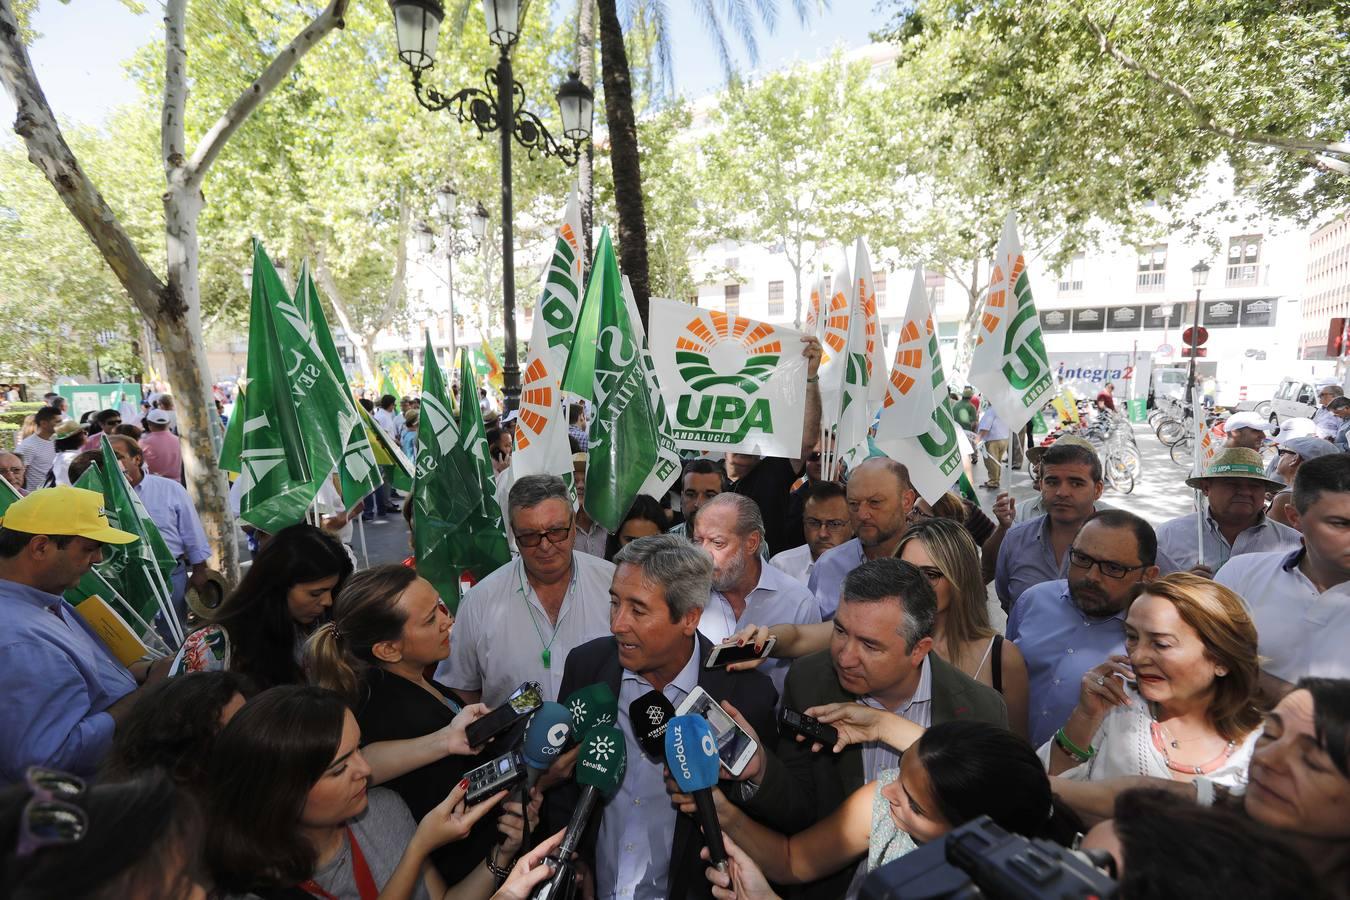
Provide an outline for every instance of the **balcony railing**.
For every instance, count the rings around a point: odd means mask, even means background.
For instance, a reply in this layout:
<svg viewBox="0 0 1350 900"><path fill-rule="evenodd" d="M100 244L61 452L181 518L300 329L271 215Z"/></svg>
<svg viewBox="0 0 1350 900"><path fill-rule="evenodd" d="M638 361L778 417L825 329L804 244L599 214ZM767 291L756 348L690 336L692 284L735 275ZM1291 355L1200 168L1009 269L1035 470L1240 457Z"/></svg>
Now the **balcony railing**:
<svg viewBox="0 0 1350 900"><path fill-rule="evenodd" d="M1136 286L1138 292L1143 292L1162 291L1165 284L1165 271L1142 271L1137 273Z"/></svg>
<svg viewBox="0 0 1350 900"><path fill-rule="evenodd" d="M1226 286L1233 287L1254 286L1259 283L1259 266L1255 264L1229 264L1227 268Z"/></svg>

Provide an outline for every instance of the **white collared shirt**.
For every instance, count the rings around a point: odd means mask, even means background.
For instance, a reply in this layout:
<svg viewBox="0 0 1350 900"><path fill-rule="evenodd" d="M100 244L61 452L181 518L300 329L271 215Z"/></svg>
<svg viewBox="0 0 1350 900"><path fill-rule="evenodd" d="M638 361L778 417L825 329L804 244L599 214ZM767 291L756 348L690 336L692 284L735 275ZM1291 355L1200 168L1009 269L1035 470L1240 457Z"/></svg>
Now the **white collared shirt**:
<svg viewBox="0 0 1350 900"><path fill-rule="evenodd" d="M792 577L804 586L808 585L815 561L812 556L809 544L804 544L776 554L770 558L770 564Z"/></svg>
<svg viewBox="0 0 1350 900"><path fill-rule="evenodd" d="M458 610L452 635L450 657L438 665L435 679L453 689L481 692L481 701L491 707L499 706L523 681L537 681L544 689L544 700L557 700L567 654L578 645L609 634L609 592L615 568L611 562L573 551L573 580L560 607L556 623L552 623L525 575L523 564L518 557L493 572L466 593ZM547 643L551 663L546 669L541 654Z"/></svg>
<svg viewBox="0 0 1350 900"><path fill-rule="evenodd" d="M1282 551L1249 554L1232 559L1213 579L1218 583L1227 586L1242 597L1257 628L1263 670L1292 684L1305 676L1350 678L1350 592L1350 580L1321 592L1299 567L1304 550Z"/></svg>
<svg viewBox="0 0 1350 900"><path fill-rule="evenodd" d="M906 701L896 708L888 709L873 697L867 696L859 698L858 702L876 709L892 712L925 729L931 726L932 686L930 659L926 654L921 664L919 681L913 695ZM899 767L900 752L889 745L879 741L863 743L863 772L865 781L875 781L882 770Z"/></svg>
<svg viewBox="0 0 1350 900"><path fill-rule="evenodd" d="M699 631L715 645L721 643L747 625L802 624L817 623L821 621L814 595L804 586L772 565L767 565L760 560L760 576L755 587L746 595L743 612L738 618L725 596L716 590L712 591L699 623ZM790 660L766 660L758 670L771 678L780 698Z"/></svg>

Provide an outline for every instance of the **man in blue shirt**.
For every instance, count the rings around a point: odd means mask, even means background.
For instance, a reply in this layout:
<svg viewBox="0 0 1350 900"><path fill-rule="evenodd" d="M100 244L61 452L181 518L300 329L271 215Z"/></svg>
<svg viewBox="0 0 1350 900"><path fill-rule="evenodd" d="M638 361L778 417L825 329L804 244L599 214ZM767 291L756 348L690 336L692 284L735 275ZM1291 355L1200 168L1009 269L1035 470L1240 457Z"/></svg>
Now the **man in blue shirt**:
<svg viewBox="0 0 1350 900"><path fill-rule="evenodd" d="M0 698L0 783L21 781L28 766L41 765L86 775L94 772L109 748L116 724L128 714L139 692L137 684L150 678L149 664L138 661L131 671L119 663L89 625L60 597L102 558L102 544L134 542L136 536L109 526L99 493L61 486L39 490L12 504L0 522ZM167 671L167 660L156 668L156 677Z"/></svg>
<svg viewBox="0 0 1350 900"><path fill-rule="evenodd" d="M1128 604L1157 573L1157 539L1149 523L1134 514L1114 509L1095 512L1077 534L1067 555L1067 580L1046 581L1025 591L1011 609L1005 633L1018 646L1027 664L1029 684L1029 735L1033 746L1040 747L1062 726L1078 702L1081 681L1087 671L1112 655L1125 653L1123 623Z"/></svg>

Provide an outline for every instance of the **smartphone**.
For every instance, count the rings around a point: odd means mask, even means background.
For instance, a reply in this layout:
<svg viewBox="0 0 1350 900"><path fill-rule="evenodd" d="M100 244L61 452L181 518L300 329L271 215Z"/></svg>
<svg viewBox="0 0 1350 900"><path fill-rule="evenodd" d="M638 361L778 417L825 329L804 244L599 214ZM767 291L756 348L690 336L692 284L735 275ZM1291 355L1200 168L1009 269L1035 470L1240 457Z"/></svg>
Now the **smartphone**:
<svg viewBox="0 0 1350 900"><path fill-rule="evenodd" d="M469 781L465 799L466 805L471 806L487 798L524 780L527 774L523 756L517 751L513 750L468 772L465 777Z"/></svg>
<svg viewBox="0 0 1350 900"><path fill-rule="evenodd" d="M770 636L764 643L762 650L757 653L752 642L740 647L732 642L720 644L713 647L705 664L705 668L709 669L726 666L735 663L767 658L776 642L776 637Z"/></svg>
<svg viewBox="0 0 1350 900"><path fill-rule="evenodd" d="M542 689L537 682L525 682L503 704L466 727L466 739L471 747L478 747L510 728L519 720L543 704Z"/></svg>
<svg viewBox="0 0 1350 900"><path fill-rule="evenodd" d="M752 737L736 724L735 720L701 686L696 686L677 709L677 715L694 714L703 716L713 728L721 764L733 777L741 775L759 747Z"/></svg>
<svg viewBox="0 0 1350 900"><path fill-rule="evenodd" d="M780 711L779 720L780 730L785 730L802 736L812 741L817 742L827 748L831 748L838 742L838 731L832 726L822 723L815 718L784 707Z"/></svg>

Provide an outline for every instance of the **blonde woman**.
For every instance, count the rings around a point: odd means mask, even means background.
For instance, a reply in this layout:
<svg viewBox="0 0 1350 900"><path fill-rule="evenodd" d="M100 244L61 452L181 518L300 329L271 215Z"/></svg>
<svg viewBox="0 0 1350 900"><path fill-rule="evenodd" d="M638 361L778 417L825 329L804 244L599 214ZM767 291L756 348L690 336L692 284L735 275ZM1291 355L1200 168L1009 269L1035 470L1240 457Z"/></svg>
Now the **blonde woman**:
<svg viewBox="0 0 1350 900"><path fill-rule="evenodd" d="M1126 656L1115 656L1085 673L1079 702L1062 728L1039 750L1050 774L1078 780L1099 780L1123 776L1147 776L1189 781L1201 775L1214 784L1232 787L1246 784L1248 766L1263 719L1255 701L1259 672L1256 629L1240 598L1224 586L1189 573L1176 573L1152 582L1130 606L1125 622Z"/></svg>
<svg viewBox="0 0 1350 900"><path fill-rule="evenodd" d="M1011 730L1025 738L1028 706L1028 678L1024 659L1016 646L990 627L985 587L980 580L979 553L971 536L961 524L950 519L932 518L911 525L903 535L895 556L915 566L927 577L937 597L937 616L934 627L933 648L943 660L1004 696ZM828 648L833 627L831 622L799 625L748 626L731 639L760 646L772 635L776 640L771 656L782 658L794 658ZM752 668L758 662L735 664L732 669Z"/></svg>

